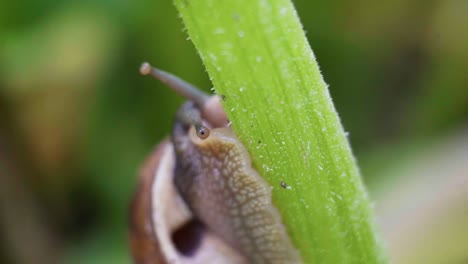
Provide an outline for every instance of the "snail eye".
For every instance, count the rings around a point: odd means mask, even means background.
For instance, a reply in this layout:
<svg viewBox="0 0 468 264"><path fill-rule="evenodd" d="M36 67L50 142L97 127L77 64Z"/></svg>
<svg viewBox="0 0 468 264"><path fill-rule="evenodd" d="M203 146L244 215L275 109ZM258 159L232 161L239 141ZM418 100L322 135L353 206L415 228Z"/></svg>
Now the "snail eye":
<svg viewBox="0 0 468 264"><path fill-rule="evenodd" d="M197 128L197 136L201 139L206 139L210 134L210 130L207 128L203 126L199 126L201 127Z"/></svg>

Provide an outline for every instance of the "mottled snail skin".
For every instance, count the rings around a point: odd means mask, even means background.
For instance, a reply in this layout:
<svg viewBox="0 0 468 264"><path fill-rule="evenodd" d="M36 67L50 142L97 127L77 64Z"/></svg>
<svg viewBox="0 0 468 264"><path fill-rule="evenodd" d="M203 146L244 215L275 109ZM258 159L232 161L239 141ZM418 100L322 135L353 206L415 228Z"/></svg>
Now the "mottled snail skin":
<svg viewBox="0 0 468 264"><path fill-rule="evenodd" d="M132 253L137 264L158 263L179 263L184 264L219 263L232 264L261 263L301 263L299 255L288 237L279 215L271 200L271 188L252 167L250 156L230 127L226 127L227 119L217 96L209 97L181 79L160 70L153 68L145 62L139 70L144 75L152 75L190 100L177 111L172 134L172 144L162 143L144 169L138 194L134 200L131 213L131 223ZM202 231L202 239L196 245L195 251L187 255L175 248L176 241L170 236L195 219L201 221L205 227Z"/></svg>
<svg viewBox="0 0 468 264"><path fill-rule="evenodd" d="M246 149L238 139L230 127L216 128L212 129L207 137L201 137L195 127L183 117L184 113L190 113L191 118L198 118L196 112L199 111L191 101L182 106L177 115L172 136L176 157L175 184L181 195L193 213L211 230L248 259L249 263L300 263L297 251L293 247L287 235L277 211L273 206L271 200L271 188L251 166L251 160ZM226 116L222 111L219 116Z"/></svg>

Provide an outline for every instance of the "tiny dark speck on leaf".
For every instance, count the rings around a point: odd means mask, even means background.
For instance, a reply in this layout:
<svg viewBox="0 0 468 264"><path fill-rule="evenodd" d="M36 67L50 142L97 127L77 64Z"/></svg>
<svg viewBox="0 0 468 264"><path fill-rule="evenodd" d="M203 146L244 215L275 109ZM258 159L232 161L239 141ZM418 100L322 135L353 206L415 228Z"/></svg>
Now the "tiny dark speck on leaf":
<svg viewBox="0 0 468 264"><path fill-rule="evenodd" d="M221 97L223 101L226 101L226 97L223 93L221 96Z"/></svg>
<svg viewBox="0 0 468 264"><path fill-rule="evenodd" d="M283 181L281 181L281 187L285 188L286 189L288 187L286 183Z"/></svg>

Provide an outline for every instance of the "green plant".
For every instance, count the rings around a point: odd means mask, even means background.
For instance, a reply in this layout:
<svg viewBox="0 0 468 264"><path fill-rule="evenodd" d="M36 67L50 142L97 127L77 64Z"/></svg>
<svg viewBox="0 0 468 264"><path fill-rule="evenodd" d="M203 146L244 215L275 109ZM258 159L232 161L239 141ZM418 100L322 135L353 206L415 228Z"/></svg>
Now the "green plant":
<svg viewBox="0 0 468 264"><path fill-rule="evenodd" d="M294 244L298 248L305 263L386 263L387 259L376 231L372 208L344 132L313 54L308 44L293 5L289 0L174 0L189 34L201 57L217 93L225 99L223 105L240 139L246 146L252 156L254 166L273 188L273 202L278 208Z"/></svg>

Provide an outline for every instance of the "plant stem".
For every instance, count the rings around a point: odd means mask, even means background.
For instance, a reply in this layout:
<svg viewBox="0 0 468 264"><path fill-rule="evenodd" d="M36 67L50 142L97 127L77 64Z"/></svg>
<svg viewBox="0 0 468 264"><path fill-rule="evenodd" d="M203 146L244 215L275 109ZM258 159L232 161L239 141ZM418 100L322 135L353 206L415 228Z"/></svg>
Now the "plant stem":
<svg viewBox="0 0 468 264"><path fill-rule="evenodd" d="M254 166L273 188L273 201L280 213L293 242L300 252L304 263L386 263L387 259L376 231L372 208L347 140L312 51L309 46L292 3L288 0L174 0L189 34L203 61L217 93L225 98L223 105L239 138L246 146L252 157Z"/></svg>

